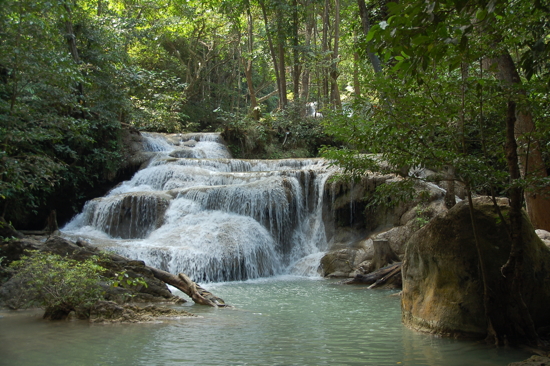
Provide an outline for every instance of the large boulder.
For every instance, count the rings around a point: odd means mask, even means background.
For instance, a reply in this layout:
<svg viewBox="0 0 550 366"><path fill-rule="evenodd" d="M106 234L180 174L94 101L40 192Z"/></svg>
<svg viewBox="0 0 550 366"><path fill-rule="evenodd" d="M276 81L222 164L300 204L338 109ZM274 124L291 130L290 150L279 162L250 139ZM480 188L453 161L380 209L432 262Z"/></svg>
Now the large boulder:
<svg viewBox="0 0 550 366"><path fill-rule="evenodd" d="M403 268L402 319L405 325L414 329L442 335L454 336L482 337L486 335L487 329L483 295L484 291L480 271L479 257L476 248L468 203L464 201L459 203L446 213L435 218L427 225L413 235L407 244ZM521 234L524 241L524 272L522 288L522 296L530 313L536 328L546 327L550 325L550 313L547 306L550 301L550 250L542 243L525 215L523 215L523 230ZM502 284L504 280L500 268L506 263L510 253L511 243L505 227L489 198L482 197L474 200L475 218L488 287L494 300L505 304L510 300ZM506 199L498 202L504 218L508 217L508 208Z"/></svg>

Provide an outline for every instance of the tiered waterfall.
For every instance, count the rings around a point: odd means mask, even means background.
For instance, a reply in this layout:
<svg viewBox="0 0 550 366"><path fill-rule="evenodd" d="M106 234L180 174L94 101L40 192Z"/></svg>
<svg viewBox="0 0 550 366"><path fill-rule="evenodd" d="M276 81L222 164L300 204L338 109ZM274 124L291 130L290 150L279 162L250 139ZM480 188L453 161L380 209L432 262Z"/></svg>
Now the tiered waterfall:
<svg viewBox="0 0 550 366"><path fill-rule="evenodd" d="M327 248L327 243L322 215L323 187L330 173L326 162L320 159L248 160L232 159L219 134L203 133L171 136L169 140L162 135L145 134L144 149L158 153L147 167L137 172L131 180L123 182L106 196L88 202L81 213L62 229L65 234L88 239L94 244L128 257L143 260L149 265L175 273L184 272L197 282L214 282L264 277L284 273L311 275L316 272L320 257Z"/></svg>

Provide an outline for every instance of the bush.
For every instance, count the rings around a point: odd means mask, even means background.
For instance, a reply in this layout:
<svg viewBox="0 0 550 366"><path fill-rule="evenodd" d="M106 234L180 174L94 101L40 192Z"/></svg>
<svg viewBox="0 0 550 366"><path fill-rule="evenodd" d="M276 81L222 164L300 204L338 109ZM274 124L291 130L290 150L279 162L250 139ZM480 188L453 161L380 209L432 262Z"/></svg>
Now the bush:
<svg viewBox="0 0 550 366"><path fill-rule="evenodd" d="M19 296L19 306L25 308L37 306L45 308L44 318L55 319L65 318L72 311L89 307L97 301L103 299L104 290L101 286L101 282L106 280L103 276L105 269L98 264L99 257L94 256L84 261L78 261L62 257L58 255L39 252L35 252L30 256L25 256L20 260L12 263L10 267L17 271L14 280L20 281Z"/></svg>

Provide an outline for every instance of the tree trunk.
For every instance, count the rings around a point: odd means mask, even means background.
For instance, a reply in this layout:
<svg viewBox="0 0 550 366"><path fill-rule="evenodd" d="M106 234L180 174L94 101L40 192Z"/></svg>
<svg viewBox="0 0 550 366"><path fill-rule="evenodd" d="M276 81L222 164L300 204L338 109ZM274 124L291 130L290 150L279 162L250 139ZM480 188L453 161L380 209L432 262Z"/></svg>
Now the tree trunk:
<svg viewBox="0 0 550 366"><path fill-rule="evenodd" d="M339 0L335 0L335 4L334 37L334 45L332 59L330 76L331 92L331 100L333 104L337 107L341 108L341 100L337 80L339 73L338 69L339 51L340 22L340 4Z"/></svg>
<svg viewBox="0 0 550 366"><path fill-rule="evenodd" d="M305 103L307 103L309 98L310 70L310 67L304 67L302 74L301 88L300 95L300 99ZM313 32L314 23L314 12L310 10L307 14L305 30L305 39L304 46L306 50L309 50L311 43L312 36Z"/></svg>
<svg viewBox="0 0 550 366"><path fill-rule="evenodd" d="M280 100L280 108L285 109L288 103L287 94L286 74L285 57L285 39L283 27L283 23L282 14L280 13L276 16L278 17L277 24L278 51L278 55L280 78L280 86L279 90Z"/></svg>
<svg viewBox="0 0 550 366"><path fill-rule="evenodd" d="M259 0L259 4L262 11L266 32L269 48L272 59L275 75L277 83L277 89L280 97L282 86L281 81L281 77L277 60L277 58L273 42L271 35L267 13L265 6L264 0ZM282 108L281 104L283 100L279 99L279 107ZM285 88L286 90L286 85ZM286 91L285 94L286 96Z"/></svg>
<svg viewBox="0 0 550 366"><path fill-rule="evenodd" d="M402 262L398 262L382 268L368 274L363 275L361 274L357 275L352 279L343 283L346 284L357 284L370 285L369 288L373 288L391 284L398 287L401 286L401 274Z"/></svg>
<svg viewBox="0 0 550 366"><path fill-rule="evenodd" d="M293 64L293 88L294 100L298 99L300 95L300 76L301 70L299 56L299 49L298 51L299 43L299 36L298 31L299 27L298 12L298 4L297 0L293 0L292 4L293 10Z"/></svg>
<svg viewBox="0 0 550 366"><path fill-rule="evenodd" d="M373 258L371 262L370 271L375 271L391 263L400 261L399 257L397 256L390 246L388 241L384 239L376 239L373 243L374 253Z"/></svg>
<svg viewBox="0 0 550 366"><path fill-rule="evenodd" d="M525 179L534 178L543 178L547 177L547 173L541 153L538 141L534 140L531 135L535 132L535 126L532 118L532 114L527 110L518 110L514 107L516 115L516 121L514 130L515 138L518 142L519 163L521 174ZM538 192L525 192L525 197L527 212L532 223L535 228L550 231L550 187L547 187ZM495 60L498 67L498 78L503 81L511 85L516 85L521 84L521 80L516 68L513 60L509 53L507 53ZM521 89L520 94L525 96L525 91Z"/></svg>
<svg viewBox="0 0 550 366"><path fill-rule="evenodd" d="M359 67L360 59L359 54L358 52L354 52L353 74L353 81L354 91L355 97L360 97L361 95L361 88L359 80ZM358 42L357 35L355 32L354 37L354 43L357 44Z"/></svg>
<svg viewBox="0 0 550 366"><path fill-rule="evenodd" d="M325 0L325 4L323 14L323 21L322 46L322 50L325 55L326 62L330 65L331 59L330 55L328 53L330 49L329 44L329 14L330 4L329 0ZM328 70L326 66L321 68L322 76L322 94L324 102L329 100L329 79Z"/></svg>
<svg viewBox="0 0 550 366"><path fill-rule="evenodd" d="M505 299L493 298L489 314L494 333L488 335L494 337L493 341L497 344L518 344L526 341L533 346L538 344L538 337L530 314L521 294L522 285L524 254L524 244L522 236L522 190L519 186L513 185L509 190L510 201L509 218L509 232L511 239L511 250L508 260L501 270L507 295ZM516 123L516 105L515 101L509 101L507 110L506 127L506 159L512 183L519 180L521 176L518 158L515 127ZM505 312L499 309L503 302L507 308Z"/></svg>
<svg viewBox="0 0 550 366"><path fill-rule="evenodd" d="M369 33L370 29L370 23L368 15L368 11L364 0L357 0L358 4L362 27L364 32L365 36ZM367 43L366 47L366 51L369 59L376 73L381 73L382 69L380 61L378 57L373 53L369 44Z"/></svg>
<svg viewBox="0 0 550 366"><path fill-rule="evenodd" d="M253 84L252 73L252 63L253 41L253 19L251 13L249 5L247 8L247 19L248 25L247 29L248 33L248 51L249 55L246 61L243 58L243 62L245 69L245 75L249 92L250 100L250 114L254 120L260 120L260 112Z"/></svg>
<svg viewBox="0 0 550 366"><path fill-rule="evenodd" d="M185 274L181 273L176 276L164 271L152 267L148 267L156 278L179 289L193 299L194 302L201 305L206 305L214 307L222 307L226 305L223 300L215 296L190 279Z"/></svg>

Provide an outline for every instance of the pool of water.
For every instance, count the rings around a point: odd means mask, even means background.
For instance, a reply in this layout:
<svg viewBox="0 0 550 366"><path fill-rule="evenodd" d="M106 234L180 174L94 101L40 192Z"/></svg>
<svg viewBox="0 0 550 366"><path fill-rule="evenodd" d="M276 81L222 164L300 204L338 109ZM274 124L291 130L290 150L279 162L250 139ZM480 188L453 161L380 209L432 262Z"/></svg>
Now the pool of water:
<svg viewBox="0 0 550 366"><path fill-rule="evenodd" d="M0 311L0 365L77 365L81 366L96 365L369 365L446 365L504 366L511 362L528 358L528 354L517 350L489 348L474 342L440 338L411 331L401 324L399 299L392 290L368 290L364 287L344 286L328 280L285 276L268 279L211 284L207 288L235 307L228 309L216 309L189 304L184 305L185 309L202 317L180 319L157 324L89 324L83 321L46 322L42 320L40 311Z"/></svg>

